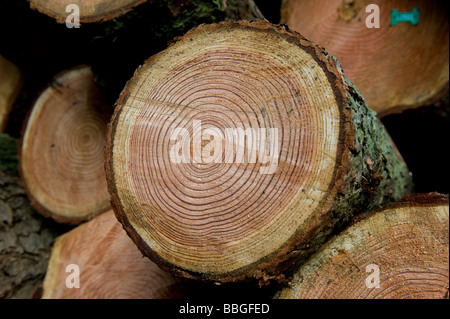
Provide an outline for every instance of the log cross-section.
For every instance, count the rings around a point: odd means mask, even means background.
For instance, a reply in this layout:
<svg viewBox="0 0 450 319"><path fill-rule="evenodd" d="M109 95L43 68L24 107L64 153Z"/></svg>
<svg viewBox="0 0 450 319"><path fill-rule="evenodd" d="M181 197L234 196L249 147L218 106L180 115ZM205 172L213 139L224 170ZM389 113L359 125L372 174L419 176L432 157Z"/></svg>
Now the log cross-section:
<svg viewBox="0 0 450 319"><path fill-rule="evenodd" d="M362 215L359 221L327 242L323 247L296 270L289 287L283 288L276 294L276 298L303 299L410 299L437 299L448 298L449 280L449 206L448 195L432 194L417 194L406 198L382 210Z"/></svg>
<svg viewBox="0 0 450 319"><path fill-rule="evenodd" d="M355 213L374 208L400 198L410 192L411 176L385 130L354 87L344 76L338 62L310 41L281 27L265 22L245 22L241 21L199 26L164 51L147 60L128 83L118 100L107 136L106 161L108 185L116 215L142 252L170 272L185 277L225 282L252 278L282 280L282 272L318 248L332 230L346 221Z"/></svg>
<svg viewBox="0 0 450 319"><path fill-rule="evenodd" d="M147 1L148 0L91 0L87 1L83 0L54 0L50 1L46 0L29 0L31 8L35 9L55 19L60 23L64 23L72 11L67 9L69 5L76 5L79 9L79 18L81 23L98 22L111 20L124 14L131 10L133 8Z"/></svg>
<svg viewBox="0 0 450 319"><path fill-rule="evenodd" d="M31 109L24 127L20 150L20 163L19 167L24 184L32 204L39 212L60 222L75 224L91 218L100 213L104 212L110 208L110 199L107 189L104 167L104 151L106 136L106 128L112 112L112 108L108 107L104 97L94 81L94 76L89 66L80 66L57 75L52 82L39 96Z"/></svg>
<svg viewBox="0 0 450 319"><path fill-rule="evenodd" d="M182 298L184 291L183 283L167 274L147 258L143 258L142 255L126 234L112 211L108 211L64 234L55 240L42 289L42 299L169 299Z"/></svg>
<svg viewBox="0 0 450 319"><path fill-rule="evenodd" d="M448 2L437 0L422 1L418 0L302 0L283 0L282 22L324 48L328 52L339 59L347 76L358 88L371 108L382 116L431 104L439 100L449 89L449 37ZM401 13L419 11L417 25L407 22L399 22L394 26L391 21L391 15L394 9ZM379 25L373 26L374 21L379 21Z"/></svg>

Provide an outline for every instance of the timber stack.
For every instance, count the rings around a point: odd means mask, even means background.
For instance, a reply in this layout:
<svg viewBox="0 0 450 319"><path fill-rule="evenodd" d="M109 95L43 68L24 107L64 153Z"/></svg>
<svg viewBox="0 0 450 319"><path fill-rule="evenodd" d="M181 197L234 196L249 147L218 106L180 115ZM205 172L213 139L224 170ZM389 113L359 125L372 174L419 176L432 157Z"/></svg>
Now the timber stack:
<svg viewBox="0 0 450 319"><path fill-rule="evenodd" d="M348 299L449 298L448 210L447 165L437 168L440 172L425 185L415 171L429 172L430 167L417 166L406 150L408 146L423 154L425 148L415 141L399 138L390 121L393 115L408 123L407 112L437 113L448 129L448 19L443 2L336 0L330 1L282 0L282 6L268 5L281 13L278 19L258 0L86 0L5 0L10 16L0 13L0 28L5 21L12 33L1 33L0 69L0 298L82 299L159 299L248 297L288 299ZM26 18L20 25L11 17L18 14ZM442 137L430 135L430 143Z"/></svg>

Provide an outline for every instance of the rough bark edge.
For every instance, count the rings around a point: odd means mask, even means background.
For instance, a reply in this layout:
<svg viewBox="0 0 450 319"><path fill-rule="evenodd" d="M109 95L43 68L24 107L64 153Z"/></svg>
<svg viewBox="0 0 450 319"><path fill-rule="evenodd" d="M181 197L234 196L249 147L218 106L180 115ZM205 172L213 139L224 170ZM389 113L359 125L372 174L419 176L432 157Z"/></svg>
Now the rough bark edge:
<svg viewBox="0 0 450 319"><path fill-rule="evenodd" d="M108 129L105 166L107 174L108 186L111 195L113 208L116 216L122 224L124 228L143 254L147 256L165 270L169 272L173 275L193 279L200 279L206 281L217 281L226 282L241 281L255 277L258 279L268 277L280 280L284 279L283 275L278 276L279 271L273 271L278 275L268 275L263 272L267 264L272 265L275 257L283 256L289 250L281 248L281 252L275 252L252 264L226 274L221 274L213 276L208 274L198 273L185 269L175 268L170 264L159 258L138 235L134 233L133 229L127 217L122 213L123 207L119 198L115 195L116 191L114 183L114 176L111 152L114 143L113 141L117 123L116 119L120 116L122 106L129 97L129 84L136 78L141 75L142 65L135 73L133 77L127 84L119 99L116 104L116 111L111 121ZM345 119L340 124L341 127L339 140L341 144L346 140L351 143L351 139L345 136L344 131L350 131L349 111L344 110L343 86L339 79L338 70L326 64L335 62L329 59L323 53L320 47L296 33L292 33L283 26L279 26L263 21L247 22L249 21L241 21L228 22L206 25L201 25L191 30L181 38L177 39L188 38L193 33L203 29L217 29L221 28L230 29L251 29L255 31L265 32L269 33L274 32L284 37L287 41L295 44L299 46L311 55L319 64L327 74L330 83L338 83L338 87L334 88L335 93L338 104L342 107L341 114ZM157 58L159 54L157 54L145 61L145 66ZM343 146L337 149L343 150ZM254 271L257 265L259 269ZM343 170L347 169L343 165ZM342 129L344 126L347 130ZM336 180L335 176L332 180Z"/></svg>
<svg viewBox="0 0 450 319"><path fill-rule="evenodd" d="M104 209L97 212L94 212L83 217L67 217L56 214L40 203L32 194L28 188L23 174L22 163L22 149L26 130L31 115L35 105L44 91L50 88L54 87L54 83L61 77L70 72L85 68L90 66L86 64L78 65L70 69L62 71L55 75L51 81L39 92L28 111L23 123L21 130L21 136L18 143L18 170L24 189L31 204L34 209L45 217L49 217L59 223L70 225L76 225L90 220L96 216L110 210L109 206Z"/></svg>
<svg viewBox="0 0 450 319"><path fill-rule="evenodd" d="M80 23L94 23L99 22L108 21L123 15L129 12L141 4L150 0L136 0L128 5L118 9L107 12L101 16L90 15L92 16L84 16L80 13ZM33 0L28 0L30 3L30 8L48 16L56 20L57 23L64 24L67 17L71 13L67 13L67 15L62 16L54 12L41 7L35 4Z"/></svg>
<svg viewBox="0 0 450 319"><path fill-rule="evenodd" d="M381 208L394 202L413 192L412 176L387 132L382 124L376 117L376 113L367 106L364 99L351 82L343 76L347 86L348 98L348 106L352 111L352 122L354 130L354 146L346 150L349 156L349 169L344 178L342 187L338 191L334 204L330 208L328 214L324 216L322 229L312 241L313 250L309 250L299 246L293 253L298 255L298 264L302 263L313 253L331 236L339 232L351 222L354 217L366 212ZM291 269L295 268L295 264Z"/></svg>
<svg viewBox="0 0 450 319"><path fill-rule="evenodd" d="M319 230L307 231L312 233L316 232L316 236L307 241L299 242L287 253L292 255L285 263L291 261L289 265L279 265L278 269L274 269L272 274L263 274L262 278L277 279L276 274L281 267L287 280L293 275L292 270L302 263L315 252L332 236L339 232L351 222L354 217L366 212L381 208L394 202L413 192L412 176L401 156L381 122L377 118L376 113L367 106L364 99L355 87L343 74L342 68L336 58L325 53L331 59L335 61L337 67L345 82L346 88L346 99L347 107L351 109L352 117L352 136L354 140L344 146L344 152L349 164L342 163L347 168L336 188L337 192L330 206L317 216L312 215L310 219L322 220L313 224L320 225ZM382 159L376 159L378 155Z"/></svg>
<svg viewBox="0 0 450 319"><path fill-rule="evenodd" d="M121 94L116 104L116 110L108 127L105 166L112 206L116 216L141 252L165 270L175 276L208 281L233 282L254 279L258 279L262 285L274 280L281 282L285 280L285 273L318 249L336 227L348 221L353 206L362 204L367 194L356 190L355 180L371 176L372 170L363 158L365 154L370 154L380 151L388 151L387 159L395 162L381 167L386 173L380 177L393 177L392 181L388 180L384 183L377 179L376 189L366 192L381 196L386 189L395 188L386 200L389 203L404 196L409 188L403 184L396 189L392 182L409 184L411 177L404 163L398 159L389 137L373 111L369 110L363 99L349 81L344 78L341 67L335 58L329 55L320 47L296 32L290 32L286 26L276 25L263 21L236 21L207 25L201 25L187 33L183 38L188 38L193 33L199 30L224 28L233 29L250 29L261 32L274 32L283 37L287 42L295 44L312 56L325 72L333 89L341 115L337 161L341 165L337 166L326 198L320 211L312 214L305 224L316 221L312 224L321 225L318 229L300 229L278 250L254 263L228 273L214 275L199 273L177 267L161 259L134 231L128 219L123 213L123 207L117 195L113 167L112 152L117 122L123 107L130 94L130 84L142 73L142 66L138 69ZM356 136L357 129L362 129L368 120L373 127L366 132L370 140L375 139L382 144L373 143L364 147L359 143L364 142L366 135ZM361 206L361 212L387 203ZM156 54L145 62L146 66L159 56ZM363 168L363 174L353 176ZM303 237L302 241L297 240L298 236ZM363 116L369 116L366 121Z"/></svg>

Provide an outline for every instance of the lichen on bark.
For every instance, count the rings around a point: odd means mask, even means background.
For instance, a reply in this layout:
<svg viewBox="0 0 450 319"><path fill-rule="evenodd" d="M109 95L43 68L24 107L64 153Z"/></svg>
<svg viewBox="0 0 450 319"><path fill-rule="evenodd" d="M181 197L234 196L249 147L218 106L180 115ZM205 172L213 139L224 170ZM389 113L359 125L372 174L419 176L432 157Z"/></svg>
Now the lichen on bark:
<svg viewBox="0 0 450 319"><path fill-rule="evenodd" d="M352 120L355 128L355 149L350 150L351 154L352 168L347 177L350 188L345 197L345 201L351 203L353 206L360 205L367 211L373 210L389 204L411 194L413 190L412 176L391 138L383 125L377 117L377 113L370 109L362 96L353 84L347 78L346 80L351 98L349 102L353 112Z"/></svg>
<svg viewBox="0 0 450 319"><path fill-rule="evenodd" d="M375 210L386 206L401 199L405 196L412 194L414 189L412 175L384 126L377 117L377 113L370 109L363 97L351 81L344 77L349 95L347 102L352 111L352 121L354 129L354 147L348 149L350 162L350 168L345 178L345 182L330 214L336 232L350 222L354 216L364 212ZM323 243L326 236L320 233L317 239ZM342 69L337 59L338 67Z"/></svg>
<svg viewBox="0 0 450 319"><path fill-rule="evenodd" d="M377 113L369 108L363 97L351 81L345 77L339 61L334 57L325 52L328 58L334 60L343 77L347 87L348 97L346 102L352 115L353 133L354 145L348 145L344 152L348 152L349 162L349 168L342 184L333 201L333 206L322 220L322 227L310 241L302 243L289 252L291 266L282 267L291 270L285 273L288 282L296 265L303 264L311 254L315 252L332 236L340 232L351 223L354 217L389 205L413 193L413 186L412 175L382 123L377 117ZM270 273L265 276L271 277Z"/></svg>

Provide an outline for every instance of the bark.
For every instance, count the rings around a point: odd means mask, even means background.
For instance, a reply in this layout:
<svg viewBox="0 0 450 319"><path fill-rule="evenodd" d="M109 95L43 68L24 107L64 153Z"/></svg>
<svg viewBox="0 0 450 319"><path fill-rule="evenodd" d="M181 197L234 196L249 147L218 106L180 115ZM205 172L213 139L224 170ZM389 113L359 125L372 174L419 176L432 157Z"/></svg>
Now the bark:
<svg viewBox="0 0 450 319"><path fill-rule="evenodd" d="M374 1L354 0L344 1L340 0L326 1L309 0L305 1L283 0L282 22L323 47L340 60L347 75L355 84L364 96L369 106L381 116L427 105L431 105L448 92L449 84L449 44L448 3L439 0L431 1ZM419 22L416 26L408 22L399 22L396 26L391 25L391 11L396 8L399 12L410 12L416 7L420 12ZM371 20L376 13L366 12L366 8L370 3L379 6L380 28L370 28L366 27L366 19Z"/></svg>
<svg viewBox="0 0 450 319"><path fill-rule="evenodd" d="M75 224L92 218L110 208L104 169L104 151L106 127L112 110L104 100L100 89L94 84L94 76L89 66L80 66L64 72L56 76L52 82L39 96L30 111L28 119L25 123L20 148L20 172L30 200L37 211L60 222Z"/></svg>
<svg viewBox="0 0 450 319"><path fill-rule="evenodd" d="M326 299L397 299L401 298L424 299L437 299L448 298L449 276L449 206L448 195L432 194L418 194L406 198L384 209L362 215L347 229L330 240L316 253L297 269L290 284L276 294L276 298L305 299L315 298Z"/></svg>
<svg viewBox="0 0 450 319"><path fill-rule="evenodd" d="M271 280L283 281L284 273L318 249L330 234L349 222L353 215L380 207L401 198L412 190L410 173L383 126L350 81L346 79L338 61L313 43L296 33L262 21L251 23L242 21L199 26L163 52L154 56L138 69L121 94L108 131L106 155L106 165L108 185L116 215L141 251L162 267L175 275L202 280L225 282L256 278L263 284ZM195 120L204 120L204 126L224 132L229 127L278 129L279 155L274 172L267 172L268 162L236 161L217 163L193 162L192 158L180 163L174 161L169 152L174 143L169 140L175 128L185 129L182 140L186 141L196 134ZM203 139L201 147L207 147L212 140ZM191 144L187 153L196 152Z"/></svg>
<svg viewBox="0 0 450 319"><path fill-rule="evenodd" d="M56 236L64 230L34 211L27 198L19 177L0 171L0 298L17 299L30 298L32 293L43 281L50 255L51 247Z"/></svg>

